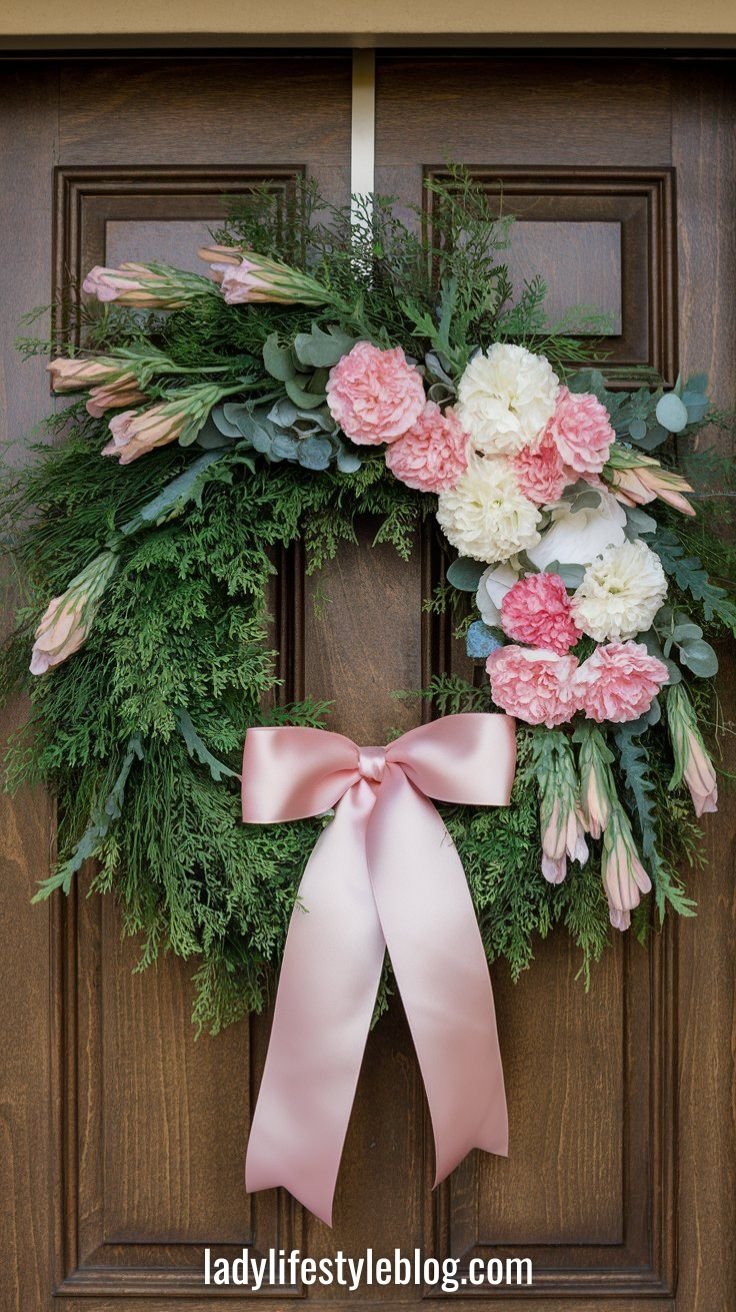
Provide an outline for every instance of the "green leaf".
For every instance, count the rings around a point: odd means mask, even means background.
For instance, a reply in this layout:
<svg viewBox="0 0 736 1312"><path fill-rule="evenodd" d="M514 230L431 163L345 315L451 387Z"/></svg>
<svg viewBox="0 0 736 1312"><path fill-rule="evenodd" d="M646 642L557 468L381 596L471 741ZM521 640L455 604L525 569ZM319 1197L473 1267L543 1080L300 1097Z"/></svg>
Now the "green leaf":
<svg viewBox="0 0 736 1312"><path fill-rule="evenodd" d="M718 657L712 646L702 639L694 639L680 645L680 661L699 678L713 678L718 671Z"/></svg>
<svg viewBox="0 0 736 1312"><path fill-rule="evenodd" d="M208 767L212 778L217 784L223 777L238 778L237 773L213 756L197 733L188 712L181 707L177 714L178 725L186 744L189 755L194 757L202 764Z"/></svg>
<svg viewBox="0 0 736 1312"><path fill-rule="evenodd" d="M350 336L334 325L330 325L325 331L313 322L310 333L298 333L294 340L294 350L300 364L313 368L330 368L352 349L356 342L355 338Z"/></svg>
<svg viewBox="0 0 736 1312"><path fill-rule="evenodd" d="M481 577L487 566L484 564L465 557L458 557L449 567L447 571L447 581L455 588L461 591L472 592L476 591Z"/></svg>
<svg viewBox="0 0 736 1312"><path fill-rule="evenodd" d="M299 407L305 409L314 409L324 404L325 398L325 393L323 389L314 393L304 389L296 379L292 378L285 382L285 389L289 398ZM305 375L298 375L300 380L304 379Z"/></svg>
<svg viewBox="0 0 736 1312"><path fill-rule="evenodd" d="M34 904L45 900L59 888L67 895L70 891L73 877L87 860L91 859L97 854L101 840L106 837L112 826L121 818L127 781L134 761L143 759L144 754L140 739L132 736L128 743L122 765L109 794L102 805L95 808L87 828L68 859L59 865L56 871L47 879L39 882L38 890L31 900Z"/></svg>
<svg viewBox="0 0 736 1312"><path fill-rule="evenodd" d="M264 365L269 375L280 381L285 382L294 378L297 372L290 347L280 346L278 334L274 332L268 337L264 343L262 352Z"/></svg>

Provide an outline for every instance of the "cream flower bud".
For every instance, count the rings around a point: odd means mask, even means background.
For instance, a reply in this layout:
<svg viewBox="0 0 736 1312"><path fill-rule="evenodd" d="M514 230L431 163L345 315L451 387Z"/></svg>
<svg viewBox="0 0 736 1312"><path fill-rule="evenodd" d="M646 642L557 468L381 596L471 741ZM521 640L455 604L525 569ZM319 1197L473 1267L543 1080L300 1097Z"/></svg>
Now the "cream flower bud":
<svg viewBox="0 0 736 1312"><path fill-rule="evenodd" d="M31 674L40 675L65 661L82 646L87 637L97 612L102 595L118 567L118 557L112 552L104 552L73 579L65 593L51 600L36 630L30 668Z"/></svg>
<svg viewBox="0 0 736 1312"><path fill-rule="evenodd" d="M680 683L669 688L667 699L667 715L675 762L675 770L669 785L671 789L676 787L684 780L689 789L697 817L717 811L718 791L715 771L698 726L695 710L687 693Z"/></svg>
<svg viewBox="0 0 736 1312"><path fill-rule="evenodd" d="M104 303L113 302L138 309L165 309L170 310L181 308L193 299L213 293L211 281L198 275L184 272L163 264L148 265L129 262L122 264L119 269L96 266L89 272L82 285L82 290Z"/></svg>
<svg viewBox="0 0 736 1312"><path fill-rule="evenodd" d="M580 744L579 763L581 786L581 808L586 828L593 838L598 839L608 824L612 805L616 796L610 766L614 758L599 730L586 723L578 732Z"/></svg>
<svg viewBox="0 0 736 1312"><path fill-rule="evenodd" d="M612 806L608 824L603 833L602 874L610 909L617 919L611 923L623 921L627 923L627 916L620 913L628 913L639 904L642 894L651 891L651 881L641 862L634 840L629 819L621 807L617 804Z"/></svg>
<svg viewBox="0 0 736 1312"><path fill-rule="evenodd" d="M558 884L566 878L568 858L584 865L588 858L588 848L585 842L583 821L579 798L579 783L570 741L563 733L553 730L534 737L534 753L540 801L540 827L542 850L542 873L549 883Z"/></svg>
<svg viewBox="0 0 736 1312"><path fill-rule="evenodd" d="M115 455L122 466L157 448L177 441L182 445L188 445L195 440L213 407L225 393L215 385L207 384L187 389L173 395L170 400L160 402L143 411L127 410L111 419L108 425L113 438L102 450L102 455Z"/></svg>
<svg viewBox="0 0 736 1312"><path fill-rule="evenodd" d="M331 299L329 291L308 274L280 262L247 250L217 246L201 247L198 255L209 264L215 281L220 284L224 299L229 305L259 302L318 305L329 303Z"/></svg>
<svg viewBox="0 0 736 1312"><path fill-rule="evenodd" d="M662 467L656 459L627 449L615 444L610 453L606 473L615 495L623 504L632 505L648 504L657 497L688 516L696 514L694 508L683 494L694 491L692 487L681 475Z"/></svg>

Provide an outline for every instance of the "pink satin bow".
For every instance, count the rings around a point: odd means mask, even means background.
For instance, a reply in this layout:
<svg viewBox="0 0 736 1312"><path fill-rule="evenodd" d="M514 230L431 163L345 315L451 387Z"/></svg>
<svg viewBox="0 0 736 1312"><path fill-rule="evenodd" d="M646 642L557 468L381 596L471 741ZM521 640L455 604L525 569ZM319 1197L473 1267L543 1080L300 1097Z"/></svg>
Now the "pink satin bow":
<svg viewBox="0 0 736 1312"><path fill-rule="evenodd" d="M267 1058L249 1138L246 1166L248 1192L281 1185L329 1225L336 1179L386 950L389 954L410 1027L428 1099L436 1149L436 1183L444 1179L474 1146L505 1156L508 1142L507 1114L492 992L486 959L462 865L443 822L429 798L471 805L508 805L515 768L514 720L499 714L464 714L447 717L408 732L389 746L360 748L341 734L303 727L258 727L247 730L243 768L243 818L248 823L272 823L318 815L336 806L335 815L318 839L303 876L286 943Z"/></svg>

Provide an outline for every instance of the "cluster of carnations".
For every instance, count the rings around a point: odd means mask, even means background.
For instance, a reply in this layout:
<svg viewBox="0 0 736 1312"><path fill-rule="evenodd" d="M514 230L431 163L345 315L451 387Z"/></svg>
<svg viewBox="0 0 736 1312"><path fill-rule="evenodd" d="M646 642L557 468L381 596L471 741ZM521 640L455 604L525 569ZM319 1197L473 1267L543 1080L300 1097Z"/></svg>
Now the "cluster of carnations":
<svg viewBox="0 0 736 1312"><path fill-rule="evenodd" d="M667 581L657 553L637 535L637 519L626 511L660 498L685 514L692 514L686 480L651 457L617 440L607 411L594 394L573 392L561 383L545 357L503 341L473 355L457 382L455 398L441 406L428 398L424 371L398 346L386 350L360 340L330 370L325 399L336 428L355 446L382 447L389 471L411 488L438 495L438 523L461 556L483 565L476 601L487 638L487 667L494 704L525 723L552 731L576 719L575 736L580 745L580 781L574 766L569 735L555 734L553 749L539 760L544 875L554 883L565 877L567 858L587 860L586 832L603 840L604 875L613 924L622 929L650 882L637 853L628 817L619 803L605 739L595 726L640 721L670 677L667 666L636 637L648 633L667 596ZM50 366L55 391L91 388L87 408L95 417L115 408L104 455L115 455L123 465L164 444L193 442L216 403L239 389L201 383L146 407L139 356L135 369L123 355L114 359L57 359ZM210 246L199 253L211 266L214 282L156 265L124 265L120 270L94 268L84 283L85 292L129 307L176 309L202 294L221 295L231 306L255 302L328 306L331 293L307 274L248 252ZM51 603L38 628L31 669L39 674L66 659L84 640L115 562L107 552ZM685 690L672 686L666 703L678 779L688 783L698 815L716 809L716 778ZM144 362L146 378L176 371L167 359L154 353ZM573 650L580 643L587 658L580 660Z"/></svg>

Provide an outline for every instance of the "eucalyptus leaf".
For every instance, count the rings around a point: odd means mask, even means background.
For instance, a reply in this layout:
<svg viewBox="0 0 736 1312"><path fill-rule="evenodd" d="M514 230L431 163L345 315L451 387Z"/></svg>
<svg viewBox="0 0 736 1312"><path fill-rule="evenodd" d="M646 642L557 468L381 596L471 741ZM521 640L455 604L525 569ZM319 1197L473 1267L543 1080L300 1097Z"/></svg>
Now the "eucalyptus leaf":
<svg viewBox="0 0 736 1312"><path fill-rule="evenodd" d="M640 537L656 533L658 526L655 519L637 506L625 507L626 518L625 535L630 542Z"/></svg>
<svg viewBox="0 0 736 1312"><path fill-rule="evenodd" d="M290 460L296 460L298 456L299 439L284 432L278 432L271 444L270 451L274 458Z"/></svg>
<svg viewBox="0 0 736 1312"><path fill-rule="evenodd" d="M591 488L590 490L577 495L571 505L571 513L574 514L584 509L595 508L599 506L601 502L601 493Z"/></svg>
<svg viewBox="0 0 736 1312"><path fill-rule="evenodd" d="M687 390L682 394L682 401L685 406L688 417L688 422L695 423L702 421L708 411L709 401L707 395L700 393Z"/></svg>
<svg viewBox="0 0 736 1312"><path fill-rule="evenodd" d="M645 421L640 418L636 418L629 424L629 434L634 441L639 442L647 436L647 426Z"/></svg>
<svg viewBox="0 0 736 1312"><path fill-rule="evenodd" d="M294 350L300 364L313 368L332 367L355 346L356 339L343 332L338 326L330 325L326 331L313 322L310 333L298 333L294 340Z"/></svg>
<svg viewBox="0 0 736 1312"><path fill-rule="evenodd" d="M679 396L672 392L661 397L656 408L656 417L659 423L671 433L679 433L685 428L688 422L688 416L686 408Z"/></svg>
<svg viewBox="0 0 736 1312"><path fill-rule="evenodd" d="M338 447L336 459L337 467L340 472L348 474L357 472L360 468L362 464L360 457L353 451L340 444Z"/></svg>
<svg viewBox="0 0 736 1312"><path fill-rule="evenodd" d="M691 621L679 624L673 628L672 635L673 641L678 645L682 645L685 641L698 640L703 637L703 631L700 626Z"/></svg>
<svg viewBox="0 0 736 1312"><path fill-rule="evenodd" d="M559 575L567 589L575 589L579 587L583 580L585 572L584 566L570 563L565 564L555 561L551 561L545 568L544 573Z"/></svg>
<svg viewBox="0 0 736 1312"><path fill-rule="evenodd" d="M292 378L285 381L285 389L289 398L293 401L295 405L303 409L315 409L324 404L325 400L324 390L314 393L307 391L301 384L307 381L306 376L299 374L299 380Z"/></svg>
<svg viewBox="0 0 736 1312"><path fill-rule="evenodd" d="M240 413L246 408L242 405L237 405L230 403L223 406L214 407L210 417L219 432L227 438L236 438L244 435L232 412Z"/></svg>
<svg viewBox="0 0 736 1312"><path fill-rule="evenodd" d="M718 670L718 657L712 646L702 639L694 639L680 646L680 661L699 678L713 678Z"/></svg>
<svg viewBox="0 0 736 1312"><path fill-rule="evenodd" d="M268 373L277 380L285 383L294 378L297 372L292 353L291 348L280 345L277 333L272 333L264 343L262 352L264 365Z"/></svg>
<svg viewBox="0 0 736 1312"><path fill-rule="evenodd" d="M477 590L480 579L486 568L486 565L466 557L458 557L449 567L447 571L447 581L455 588L461 591L473 592Z"/></svg>
<svg viewBox="0 0 736 1312"><path fill-rule="evenodd" d="M303 467L317 471L328 469L332 455L332 445L329 440L323 437L309 436L298 442L298 460Z"/></svg>

